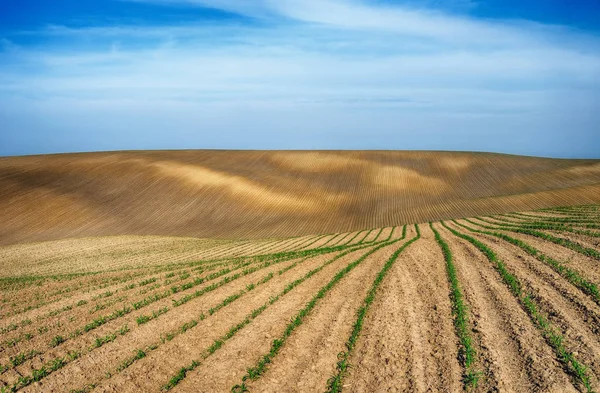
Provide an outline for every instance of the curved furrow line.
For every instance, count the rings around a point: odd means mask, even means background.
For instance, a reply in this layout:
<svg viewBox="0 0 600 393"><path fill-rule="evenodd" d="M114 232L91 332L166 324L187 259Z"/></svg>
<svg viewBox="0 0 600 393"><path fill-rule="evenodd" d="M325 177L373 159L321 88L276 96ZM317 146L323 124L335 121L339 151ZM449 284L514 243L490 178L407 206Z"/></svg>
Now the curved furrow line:
<svg viewBox="0 0 600 393"><path fill-rule="evenodd" d="M258 272L273 265L287 261L287 259L279 260L275 259L254 267L245 265L238 268L248 267L244 270L237 273L231 269L225 269L208 276L204 279L197 281L183 292L170 290L164 293L164 296L146 298L143 302L132 303L132 307L127 307L95 320L67 337L63 336L55 336L50 344L52 355L48 355L44 352L39 353L36 358L42 355L46 358L51 357L53 362L57 359L65 359L64 353L74 353L91 352L98 347L89 348L90 343L86 342L80 338L71 344L65 347L65 343L69 343L75 338L85 335L92 343L97 337L90 337L91 332L102 326L102 334L112 334L112 330L117 328L116 323L126 324L130 329L122 335L128 334L130 330L136 327L135 321L137 321L137 326L141 325L152 319L156 319L174 309L241 278ZM5 381L18 389L40 380L58 369L63 367L74 359L62 362L60 367L50 367L48 362L42 363L33 358L35 365L32 366L31 377L23 376L2 376ZM136 317L132 315L122 320L122 318L137 310L144 308L157 302L153 312L149 315L140 314ZM224 277L219 281L193 292L189 291L198 285L207 283L220 277ZM184 296L171 302L168 301L176 294L184 294ZM35 374L40 374L40 370L46 370L41 377L36 378ZM226 276L233 271L234 275ZM172 303L171 308L167 305Z"/></svg>
<svg viewBox="0 0 600 393"><path fill-rule="evenodd" d="M520 280L511 272L507 268L503 260L501 260L495 252L485 244L478 240L454 229L442 222L442 225L455 235L469 241L485 254L488 259L496 268L502 279L538 328L550 346L553 348L558 359L571 374L578 385L587 392L592 392L595 381L590 378L589 369L565 346L565 338L560 330L554 325L550 321L547 314L543 311L543 307L538 298L528 288L524 287Z"/></svg>
<svg viewBox="0 0 600 393"><path fill-rule="evenodd" d="M320 285L339 269L340 264L345 265L350 262L348 258L352 255L359 253L362 248L348 250L329 260L321 267L308 272L302 277L285 285L281 285L278 294L274 296L272 290L254 299L249 304L240 304L233 318L241 321L231 326L231 318L225 319L217 325L213 325L210 334L205 333L192 340L198 346L206 349L199 354L197 351L184 350L189 363L175 375L167 385L170 386L178 384L191 370L201 366L203 359L212 355L230 340L238 341L259 327L271 318L280 319L286 315L290 306L294 304L302 304L310 293L312 286ZM171 361L168 365L145 362L145 367L162 368L153 382L149 381L148 389L161 379L163 384L169 380L167 372L172 375L175 369L173 366L181 361L175 362ZM101 391L123 390L122 379L117 382L113 382ZM171 349L180 357L182 352L174 347ZM260 322L257 327L255 321L259 317ZM280 300L285 297L286 301L281 304ZM238 333L242 334L242 338L237 338ZM141 371L138 365L136 373ZM310 282L303 284L309 278ZM254 307L252 311L248 311Z"/></svg>
<svg viewBox="0 0 600 393"><path fill-rule="evenodd" d="M64 368L51 379L44 382L44 387L49 391L59 391L66 386L73 388L79 386L79 391L88 391L106 379L117 376L137 361L146 357L155 351L162 351L164 346L180 336L184 339L196 329L201 328L203 324L208 324L222 312L227 310L239 300L243 300L254 293L269 290L262 287L286 279L287 275L280 278L285 272L308 262L307 268L320 261L306 262L311 258L307 257L284 267L276 266L263 272L261 276L233 283L204 297L201 303L195 302L190 302L178 309L176 315L171 316L168 320L152 319L134 332L128 337L126 342L116 341L91 354L93 358L82 358L69 368Z"/></svg>
<svg viewBox="0 0 600 393"><path fill-rule="evenodd" d="M539 250L524 242L499 232L483 231L476 229L460 223L456 220L452 221L460 226L473 232L494 236L503 240L520 248L528 254L550 267L574 286L588 295L600 306L600 290L597 284L585 277L585 273L572 269L568 265L549 256L543 253ZM469 219L463 220L474 225L479 225L484 228L492 230L497 228L481 225Z"/></svg>
<svg viewBox="0 0 600 393"><path fill-rule="evenodd" d="M485 256L471 243L454 235L441 225L435 224L446 239L453 253L458 274L463 287L466 300L469 306L470 316L473 325L474 341L481 364L482 375L474 392L511 391L522 393L536 391L543 392L572 392L576 391L554 354L527 314L520 306L518 301L498 277L498 273Z"/></svg>
<svg viewBox="0 0 600 393"><path fill-rule="evenodd" d="M346 350L342 352L338 355L338 361L336 365L336 372L327 382L326 392L341 392L343 387L343 381L349 366L349 359L352 354L363 327L364 321L368 311L375 298L377 291L387 274L402 252L409 246L421 237L418 225L414 225L417 235L405 243L392 254L378 274L372 284L362 304L357 313L357 317L350 335L345 344ZM240 385L240 391L244 391L245 385Z"/></svg>
<svg viewBox="0 0 600 393"><path fill-rule="evenodd" d="M461 376L462 372L458 357L459 344L452 321L452 306L449 295L450 291L441 249L435 240L434 233L426 227L420 230L421 240L400 254L388 273L364 318L360 334L347 361L350 365L344 372L345 376L341 383L337 377L331 383L353 392L378 391L428 391L451 392L462 390Z"/></svg>
<svg viewBox="0 0 600 393"><path fill-rule="evenodd" d="M248 385L248 389L255 391L318 391L322 389L330 375L334 372L337 354L344 349L344 342L350 333L356 313L368 291L371 283L377 276L383 266L396 251L396 247L386 247L371 255L368 259L353 270L320 301L306 318L302 325L298 326L287 340L279 353L269 365L269 370L262 377ZM193 378L189 383L194 384Z"/></svg>
<svg viewBox="0 0 600 393"><path fill-rule="evenodd" d="M302 324L307 316L314 308L319 301L347 274L371 255L380 249L390 244L383 244L373 248L363 255L358 259L347 266L336 274L336 276L323 287L318 292L310 301L291 321L286 327L283 333L278 339L274 340L268 353L262 356L258 361L255 366L249 369L246 375L242 377L241 384L232 387L232 391L237 392L242 392L247 391L247 381L256 380L267 371L268 366L279 352L286 341L295 329Z"/></svg>

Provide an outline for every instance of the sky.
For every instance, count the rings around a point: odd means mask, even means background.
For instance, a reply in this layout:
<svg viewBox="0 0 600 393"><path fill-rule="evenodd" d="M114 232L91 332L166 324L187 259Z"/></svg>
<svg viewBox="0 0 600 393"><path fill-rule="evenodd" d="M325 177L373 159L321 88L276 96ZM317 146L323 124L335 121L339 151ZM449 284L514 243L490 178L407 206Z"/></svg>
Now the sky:
<svg viewBox="0 0 600 393"><path fill-rule="evenodd" d="M484 151L564 158L600 158L600 0L77 0L0 0L0 156L87 151L151 149L369 149Z"/></svg>

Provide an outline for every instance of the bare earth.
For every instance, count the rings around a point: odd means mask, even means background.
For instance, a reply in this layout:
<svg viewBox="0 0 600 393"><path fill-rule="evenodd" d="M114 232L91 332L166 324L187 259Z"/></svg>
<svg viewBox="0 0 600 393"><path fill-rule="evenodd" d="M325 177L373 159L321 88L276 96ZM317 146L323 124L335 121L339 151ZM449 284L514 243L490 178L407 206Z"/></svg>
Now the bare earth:
<svg viewBox="0 0 600 393"><path fill-rule="evenodd" d="M0 245L72 238L124 235L190 236L200 238L253 239L347 232L411 223L566 205L600 203L600 160L563 160L480 153L373 151L200 151L156 151L89 153L0 158Z"/></svg>
<svg viewBox="0 0 600 393"><path fill-rule="evenodd" d="M600 205L589 205L512 214L409 225L397 225L338 233L237 241L151 236L120 236L57 240L0 247L3 270L0 275L0 391L47 392L322 392L598 392L600 388ZM434 229L448 246L465 307L466 334L459 332L447 258L436 238ZM468 335L474 351L472 364L466 365L461 333ZM498 268L497 261L519 282L521 296L512 289ZM476 384L466 380L467 366L476 372ZM345 352L349 368L337 367ZM491 249L497 260L492 260L481 247ZM331 382L340 375L339 391ZM526 297L537 311L523 305Z"/></svg>

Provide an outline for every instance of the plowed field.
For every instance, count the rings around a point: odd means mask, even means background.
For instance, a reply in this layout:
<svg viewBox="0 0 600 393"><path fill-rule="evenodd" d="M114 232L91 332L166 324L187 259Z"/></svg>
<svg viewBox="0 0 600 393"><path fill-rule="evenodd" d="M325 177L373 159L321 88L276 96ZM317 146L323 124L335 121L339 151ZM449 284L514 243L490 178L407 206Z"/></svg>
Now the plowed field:
<svg viewBox="0 0 600 393"><path fill-rule="evenodd" d="M414 151L191 151L152 151L85 153L0 158L0 245L86 237L146 235L233 239L262 239L357 231L409 223L434 221L562 206L600 203L600 160L552 159L486 153Z"/></svg>
<svg viewBox="0 0 600 393"><path fill-rule="evenodd" d="M121 236L52 241L0 247L3 270L0 274L0 385L3 392L337 392L599 392L600 384L600 205L585 205L301 237L236 241L137 236Z"/></svg>

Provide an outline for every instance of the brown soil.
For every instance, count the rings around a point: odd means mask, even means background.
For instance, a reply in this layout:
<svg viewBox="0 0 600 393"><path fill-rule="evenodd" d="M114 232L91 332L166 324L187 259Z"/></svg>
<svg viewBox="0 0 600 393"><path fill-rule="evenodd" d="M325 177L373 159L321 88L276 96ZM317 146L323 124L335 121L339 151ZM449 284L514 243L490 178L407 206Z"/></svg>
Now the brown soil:
<svg viewBox="0 0 600 393"><path fill-rule="evenodd" d="M506 234L511 237L522 241L537 249L543 253L563 263L567 263L569 267L581 273L593 282L600 283L600 265L599 261L581 254L577 252L557 244L529 235L509 231L497 230L497 232ZM464 221L458 220L458 222L475 229L487 230L483 228L478 228L474 225Z"/></svg>
<svg viewBox="0 0 600 393"><path fill-rule="evenodd" d="M482 365L483 379L480 391L549 392L571 392L575 390L556 359L554 354L518 302L501 280L499 274L485 256L471 244L455 236L439 224L435 226L450 246L470 312L470 316L478 344L477 353Z"/></svg>
<svg viewBox="0 0 600 393"><path fill-rule="evenodd" d="M452 322L448 286L441 252L429 229L422 225L422 239L403 252L394 265L380 290L376 301L365 323L365 329L356 349L355 355L351 360L351 373L346 383L350 392L424 391L453 392L461 390L461 372L457 356L457 341Z"/></svg>
<svg viewBox="0 0 600 393"><path fill-rule="evenodd" d="M336 235L220 242L205 240L165 238L119 237L113 251L106 238L73 240L0 247L0 254L10 257L1 286L0 353L0 386L9 385L75 350L82 356L21 390L27 392L64 392L81 389L103 392L157 392L183 367L200 358L213 343L255 310L296 280L330 260L338 252L307 258L290 259L241 277L175 308L172 301L218 282L222 277L174 294L73 338L69 334L98 318L131 303L237 263L236 257L360 242L364 238L364 247L337 260L287 293L229 339L176 385L173 392L229 392L269 349L273 340L280 337L289 322L338 272L367 251L380 229L376 228ZM343 392L456 392L465 390L460 346L453 320L449 285L444 256L427 223L419 225L422 238L403 251L382 282L366 316L344 380ZM454 235L437 222L433 224L450 247L467 310L468 328L476 352L475 369L480 372L479 384L471 392L564 392L585 391L565 367L526 311L505 284L492 263L474 245ZM328 378L335 374L338 353L343 351L364 298L385 261L404 242L397 242L374 253L349 273L326 294L287 339L262 376L247 384L251 392L302 392L325 391ZM600 391L600 304L545 264L505 241L491 236L473 233L447 220L447 225L488 245L520 281L563 340L565 348L585 366L594 391ZM600 266L597 260L539 238L503 230L566 265L593 283L600 284ZM208 311L271 273L275 275L212 314ZM126 323L130 330L96 349L95 339L117 332ZM203 313L206 317L193 327L169 340L167 336ZM137 316L148 315L162 307L170 307L166 313L138 326ZM147 350L146 355L120 372L119 366L139 349ZM598 250L598 245L581 235L558 234ZM32 350L39 352L15 367L11 364L18 355L25 355ZM58 334L69 340L51 349L49 343ZM70 268L89 275L50 275L55 273L68 273ZM41 274L32 281L22 276L24 271ZM388 238L392 227L386 227L377 240ZM407 240L416 235L414 226L407 227ZM393 239L402 235L402 226L395 227ZM18 263L20 251L25 262L21 268ZM477 225L457 220L473 228ZM73 306L82 299L88 303ZM200 273L199 267L210 269Z"/></svg>
<svg viewBox="0 0 600 393"><path fill-rule="evenodd" d="M254 239L352 231L400 224L565 205L600 203L600 166L597 160L563 160L480 153L400 151L152 151L89 153L0 158L0 245L91 236L132 235L189 236L207 238Z"/></svg>
<svg viewBox="0 0 600 393"><path fill-rule="evenodd" d="M160 353L152 354L138 362L100 387L99 391L112 391L116 392L157 391L182 367L190 363L212 344L214 340L222 336L234 325L243 319L252 310L259 307L268 301L269 297L281 291L287 284L310 270L309 266L305 265L295 274L296 278L278 279L260 291L254 292L243 302L237 302L194 329L164 345ZM216 382L222 382L233 374L234 370L239 370L237 375L241 380L241 375L256 357L251 359L245 357L260 351L266 352L270 343L283 329L293 314L307 302L321 286L325 285L337 271L355 259L365 251L357 251L342 258L329 265L316 275L301 284L267 309L249 325L244 328L196 370L193 374L205 375L204 369L215 364L226 369L225 373ZM232 347L245 347L233 357L225 356L226 362L218 361ZM331 257L318 257L321 264ZM231 389L232 383L223 390L211 390L214 391L225 391ZM217 374L205 374L212 379ZM234 364L241 364L239 368Z"/></svg>
<svg viewBox="0 0 600 393"><path fill-rule="evenodd" d="M166 314L139 327L130 324L132 331L125 336L96 350L81 358L47 378L41 386L47 391L61 392L66 388L80 388L86 384L101 381L107 372L115 373L116 367L133 354L138 349L143 349L153 344L161 344L161 337L165 337L167 333L176 330L191 319L197 319L202 312L208 317L196 327L184 334L186 338L193 337L194 332L204 326L213 324L213 320L221 316L227 319L232 316L231 311L233 304L210 316L208 310L221 302L227 297L237 293L251 283L256 282L261 278L272 272L277 275L265 286L259 286L256 290L245 295L238 301L247 307L246 299L261 293L267 293L273 290L272 285L293 280L323 262L323 257L308 260L280 276L275 272L296 261L292 261L271 267L241 278L182 306L172 309ZM181 294L177 294L174 298L180 298ZM91 336L102 336L97 333Z"/></svg>
<svg viewBox="0 0 600 393"><path fill-rule="evenodd" d="M293 333L264 377L255 383L248 384L251 391L264 392L276 391L297 392L321 391L326 384L329 377L333 375L338 353L345 349L345 343L351 332L352 326L356 318L356 314L373 281L378 273L394 251L402 245L397 244L392 247L385 248L369 258L369 263L359 266L346 278L335 287L326 298L322 300L302 325Z"/></svg>
<svg viewBox="0 0 600 393"><path fill-rule="evenodd" d="M593 370L600 370L600 332L598 328L600 324L600 307L578 289L567 282L547 266L525 254L518 248L495 237L480 234L476 236L491 246L510 271L517 276L522 283L540 299L544 311L555 326L560 329L565 338L565 346L572 352L577 353L577 358ZM599 381L592 374L592 384L597 390Z"/></svg>

